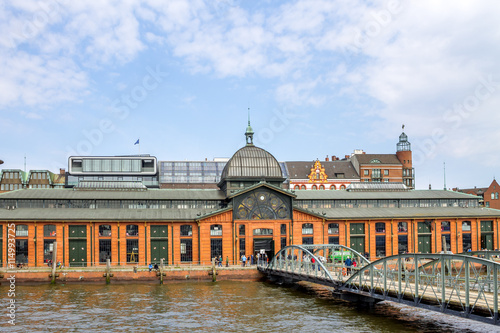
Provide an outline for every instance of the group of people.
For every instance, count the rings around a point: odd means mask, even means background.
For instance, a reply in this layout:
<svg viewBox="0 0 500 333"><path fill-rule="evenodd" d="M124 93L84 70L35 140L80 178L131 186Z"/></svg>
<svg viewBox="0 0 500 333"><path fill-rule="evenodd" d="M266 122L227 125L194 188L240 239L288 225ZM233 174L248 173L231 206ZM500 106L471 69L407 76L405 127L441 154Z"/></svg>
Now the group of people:
<svg viewBox="0 0 500 333"><path fill-rule="evenodd" d="M151 262L148 267L149 268L149 272L150 272L154 269L156 271L160 270L159 269L159 267L157 263L154 264L154 266Z"/></svg>
<svg viewBox="0 0 500 333"><path fill-rule="evenodd" d="M262 261L266 262L268 261L268 257L266 253L262 254L258 253L254 258L254 255L252 253L248 258L244 253L241 257L242 266L244 267L248 265L254 265L259 262Z"/></svg>
<svg viewBox="0 0 500 333"><path fill-rule="evenodd" d="M53 265L53 261L51 259L47 259L46 261L45 259L45 264L46 262L47 266L52 267ZM62 263L59 261L57 261L56 264L56 268L58 268L62 269L63 267Z"/></svg>
<svg viewBox="0 0 500 333"><path fill-rule="evenodd" d="M222 267L223 265L223 259L221 255L217 257L216 255L215 259L214 257L215 263L218 267ZM227 255L226 260L226 267L229 267L229 258Z"/></svg>
<svg viewBox="0 0 500 333"><path fill-rule="evenodd" d="M357 267L357 263L355 259L348 258L344 261L345 269L344 275L350 275L351 273L351 267Z"/></svg>

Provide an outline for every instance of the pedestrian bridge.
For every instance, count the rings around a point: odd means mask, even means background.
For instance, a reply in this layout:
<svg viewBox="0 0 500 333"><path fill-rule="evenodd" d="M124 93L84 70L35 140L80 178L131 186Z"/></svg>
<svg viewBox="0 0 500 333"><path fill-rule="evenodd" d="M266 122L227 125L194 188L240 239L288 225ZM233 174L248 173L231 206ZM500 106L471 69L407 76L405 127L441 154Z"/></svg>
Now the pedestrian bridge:
<svg viewBox="0 0 500 333"><path fill-rule="evenodd" d="M374 302L391 301L498 325L500 321L498 314L498 292L500 285L500 251L480 251L457 254L403 254L387 257L371 262L361 254L350 248L340 245L291 245L280 250L268 263L258 262L258 269L267 275L271 280L279 283L290 282L307 281L333 287L337 295L343 299ZM357 263L349 271L343 262L349 258Z"/></svg>

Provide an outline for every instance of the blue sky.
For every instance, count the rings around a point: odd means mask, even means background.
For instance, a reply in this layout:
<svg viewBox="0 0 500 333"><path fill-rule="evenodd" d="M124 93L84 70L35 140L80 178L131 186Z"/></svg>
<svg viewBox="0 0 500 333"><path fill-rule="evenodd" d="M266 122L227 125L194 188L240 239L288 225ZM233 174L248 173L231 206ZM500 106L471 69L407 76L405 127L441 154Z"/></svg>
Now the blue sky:
<svg viewBox="0 0 500 333"><path fill-rule="evenodd" d="M243 143L249 107L256 144L272 153L279 161L324 159L328 155L344 156L359 148L371 153L394 153L402 123L412 145L417 188L443 188L443 162L446 162L447 187L488 186L500 168L500 65L499 2L495 1L368 1L350 0L328 1L171 0L115 1L26 0L1 2L0 7L0 123L2 168L23 168L26 154L28 169L48 169L54 172L66 167L69 155L121 155L139 153L135 141L140 138L140 152L154 155L160 160L200 160L231 156Z"/></svg>

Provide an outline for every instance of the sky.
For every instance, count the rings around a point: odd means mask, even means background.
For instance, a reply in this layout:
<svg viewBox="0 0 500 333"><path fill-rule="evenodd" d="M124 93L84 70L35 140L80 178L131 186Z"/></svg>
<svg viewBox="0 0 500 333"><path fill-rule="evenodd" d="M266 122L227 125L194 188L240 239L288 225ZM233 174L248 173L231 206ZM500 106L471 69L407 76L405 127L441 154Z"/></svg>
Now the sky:
<svg viewBox="0 0 500 333"><path fill-rule="evenodd" d="M161 160L192 161L228 157L245 144L245 132L249 111L256 145L269 151L280 161L312 161L334 155L342 157L360 148L367 153L394 154L403 123L412 146L417 189L443 189L445 179L447 188L487 187L500 170L500 26L500 2L494 0L472 1L421 0L417 1L305 0L286 1L214 0L73 1L69 0L13 0L0 2L0 157L3 169L24 169L25 156L27 170L46 169L55 172L67 167L68 156L151 154Z"/></svg>

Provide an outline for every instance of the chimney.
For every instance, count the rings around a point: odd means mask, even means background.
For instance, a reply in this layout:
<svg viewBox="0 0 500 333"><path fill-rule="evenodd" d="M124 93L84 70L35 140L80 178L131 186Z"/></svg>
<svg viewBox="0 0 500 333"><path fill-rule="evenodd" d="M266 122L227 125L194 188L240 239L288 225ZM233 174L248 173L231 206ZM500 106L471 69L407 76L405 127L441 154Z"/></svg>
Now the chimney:
<svg viewBox="0 0 500 333"><path fill-rule="evenodd" d="M325 161L329 161L329 158L327 154L325 160Z"/></svg>
<svg viewBox="0 0 500 333"><path fill-rule="evenodd" d="M350 155L345 155L345 158L348 159L350 158Z"/></svg>

